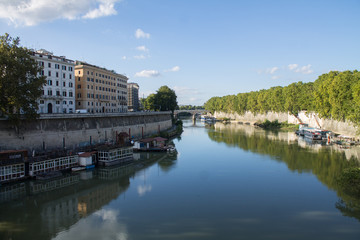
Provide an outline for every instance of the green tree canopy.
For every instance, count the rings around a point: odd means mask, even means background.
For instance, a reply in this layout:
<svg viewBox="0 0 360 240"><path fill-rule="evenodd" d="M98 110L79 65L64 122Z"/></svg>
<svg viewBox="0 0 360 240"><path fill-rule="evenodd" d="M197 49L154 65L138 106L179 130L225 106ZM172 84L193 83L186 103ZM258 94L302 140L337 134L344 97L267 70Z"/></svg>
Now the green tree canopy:
<svg viewBox="0 0 360 240"><path fill-rule="evenodd" d="M20 41L19 38L13 38L6 34L0 37L0 116L15 121L19 119L22 115L27 118L35 118L39 115L37 114L38 104L37 100L42 94L43 85L46 83L44 76L38 76L38 74L41 70L36 61L31 58L30 50L19 46Z"/></svg>
<svg viewBox="0 0 360 240"><path fill-rule="evenodd" d="M171 89L167 86L163 86L158 89L156 94L150 94L144 101L145 104L144 107L147 110L169 111L175 112L173 111L178 107L177 102L177 97L174 90Z"/></svg>

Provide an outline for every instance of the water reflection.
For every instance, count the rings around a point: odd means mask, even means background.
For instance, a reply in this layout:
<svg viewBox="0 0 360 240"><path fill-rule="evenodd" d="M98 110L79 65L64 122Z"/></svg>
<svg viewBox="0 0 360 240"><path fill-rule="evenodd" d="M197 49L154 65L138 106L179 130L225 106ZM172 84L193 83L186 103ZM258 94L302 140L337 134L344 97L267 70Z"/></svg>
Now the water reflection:
<svg viewBox="0 0 360 240"><path fill-rule="evenodd" d="M336 146L325 146L311 142L307 142L301 138L299 139L293 132L277 132L265 131L261 129L246 125L217 123L209 127L207 132L210 139L216 142L221 142L233 147L238 147L242 149L256 153L268 155L274 160L284 162L290 170L300 173L307 172L313 174L330 189L335 190L340 199L335 205L344 215L356 218L360 221L360 201L359 196L355 196L347 193L339 185L337 180L343 169L360 165L358 156L360 151L359 147L354 147L350 149L341 149Z"/></svg>
<svg viewBox="0 0 360 240"><path fill-rule="evenodd" d="M75 174L69 174L61 178L43 182L35 181L28 181L2 186L0 188L0 239L90 239L127 239L126 225L118 222L119 211L105 208L108 204L126 192L130 185L130 179L140 172L158 162L160 167L165 162L176 160L176 153L142 153L137 155L138 160L132 164L124 166L116 166L109 168L101 168ZM139 196L151 191L151 184L139 188ZM168 155L171 160L167 160Z"/></svg>

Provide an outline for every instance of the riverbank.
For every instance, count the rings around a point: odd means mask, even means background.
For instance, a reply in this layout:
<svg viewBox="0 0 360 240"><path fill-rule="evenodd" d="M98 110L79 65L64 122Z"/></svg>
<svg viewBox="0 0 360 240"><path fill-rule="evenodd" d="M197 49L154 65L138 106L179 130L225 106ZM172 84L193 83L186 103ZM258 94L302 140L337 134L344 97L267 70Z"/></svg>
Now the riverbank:
<svg viewBox="0 0 360 240"><path fill-rule="evenodd" d="M276 112L258 113L254 114L254 113L248 111L241 115L234 113L216 112L212 115L218 119L228 118L231 122L236 123L241 123L253 125L258 122L263 122L267 120L272 121L276 120L281 123L286 122L290 124L294 124L305 123L312 127L320 128L329 130L335 133L355 138L360 140L360 135L357 134L358 128L354 126L355 125L348 121L343 122L329 119L320 118L317 113L312 112L302 111L298 113L298 116L295 116L289 113L280 113Z"/></svg>
<svg viewBox="0 0 360 240"><path fill-rule="evenodd" d="M172 124L171 112L136 112L132 113L112 114L63 114L43 115L37 120L22 120L19 125L15 126L7 120L0 119L0 150L12 150L23 149L41 151L55 149L75 149L81 147L108 142L115 142L118 134L122 132L127 133L130 138L142 138L147 135L156 134L171 128Z"/></svg>

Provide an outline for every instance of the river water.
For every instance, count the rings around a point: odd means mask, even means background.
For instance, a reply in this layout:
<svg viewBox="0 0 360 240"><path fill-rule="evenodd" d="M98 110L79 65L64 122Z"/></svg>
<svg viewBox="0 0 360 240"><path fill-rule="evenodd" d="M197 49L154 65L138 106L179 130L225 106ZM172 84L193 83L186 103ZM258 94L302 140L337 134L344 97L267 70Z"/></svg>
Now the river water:
<svg viewBox="0 0 360 240"><path fill-rule="evenodd" d="M359 165L358 148L346 149L309 143L289 132L267 132L247 125L233 124L224 125L220 123L210 126L197 122L193 124L191 120L185 120L184 131L180 138L174 140L178 153L149 153L135 154L135 163L130 165L107 168L65 176L60 179L44 182L30 181L0 186L0 239L74 239L78 240L105 239L129 240L148 239L318 239L360 239L360 199L342 190L336 180L343 168Z"/></svg>

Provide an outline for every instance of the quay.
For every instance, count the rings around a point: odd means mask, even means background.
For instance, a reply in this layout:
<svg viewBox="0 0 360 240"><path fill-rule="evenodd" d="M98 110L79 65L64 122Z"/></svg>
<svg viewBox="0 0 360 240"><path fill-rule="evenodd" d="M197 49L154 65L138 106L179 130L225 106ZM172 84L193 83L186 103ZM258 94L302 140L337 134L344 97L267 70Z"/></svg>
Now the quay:
<svg viewBox="0 0 360 240"><path fill-rule="evenodd" d="M116 141L116 137L118 133L123 132L127 133L130 138L142 138L148 135L157 134L162 131L169 130L172 126L171 111L167 112L137 112L119 113L75 114L42 114L39 119L33 120L23 120L16 126L11 122L5 119L0 119L0 151L26 149L30 152L34 151L42 151L56 149L72 149L99 144L112 143Z"/></svg>

